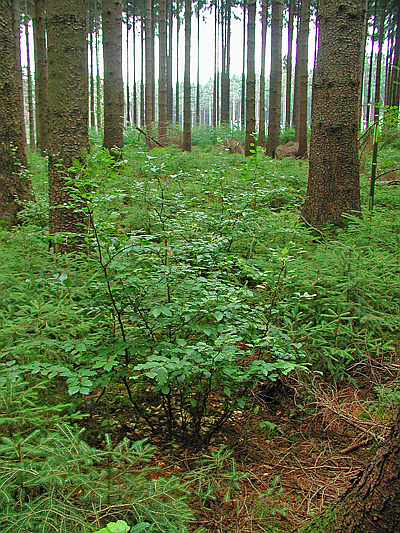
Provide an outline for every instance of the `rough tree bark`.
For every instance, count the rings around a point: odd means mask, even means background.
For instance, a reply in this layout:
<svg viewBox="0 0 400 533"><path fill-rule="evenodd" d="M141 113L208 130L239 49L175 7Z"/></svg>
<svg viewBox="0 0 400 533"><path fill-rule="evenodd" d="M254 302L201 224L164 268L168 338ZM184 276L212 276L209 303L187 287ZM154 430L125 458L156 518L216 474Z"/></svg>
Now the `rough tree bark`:
<svg viewBox="0 0 400 533"><path fill-rule="evenodd" d="M282 36L283 14L283 0L272 0L272 40L271 63L270 86L269 109L268 136L266 146L266 154L271 157L275 157L275 151L280 142L281 101L282 69Z"/></svg>
<svg viewBox="0 0 400 533"><path fill-rule="evenodd" d="M35 92L36 114L36 131L37 147L44 156L48 146L48 130L47 117L48 95L47 57L45 27L45 15L44 0L34 0L33 25L34 33L35 65Z"/></svg>
<svg viewBox="0 0 400 533"><path fill-rule="evenodd" d="M302 0L301 5L301 17L297 52L298 50L299 74L298 114L298 120L295 125L297 130L295 137L297 138L299 145L297 155L302 158L307 152L307 108L308 78L308 52L309 30L310 8L310 0Z"/></svg>
<svg viewBox="0 0 400 533"><path fill-rule="evenodd" d="M268 4L268 0L262 0L262 35L261 58L260 85L259 110L259 129L258 142L259 146L265 147L265 68L266 46L267 22Z"/></svg>
<svg viewBox="0 0 400 533"><path fill-rule="evenodd" d="M354 481L350 489L334 504L319 516L299 529L299 533L398 533L400 529L400 409L389 435L368 467Z"/></svg>
<svg viewBox="0 0 400 533"><path fill-rule="evenodd" d="M320 40L313 89L313 102L311 132L309 174L306 198L302 213L305 220L311 225L338 224L342 223L342 214L360 211L359 166L357 142L358 126L358 95L360 80L360 64L359 59L364 17L365 0L322 0L320 6Z"/></svg>
<svg viewBox="0 0 400 533"><path fill-rule="evenodd" d="M184 125L183 134L183 151L191 151L191 96L190 73L190 60L191 38L191 24L192 6L190 0L185 0L185 59L184 82L184 110L183 127Z"/></svg>
<svg viewBox="0 0 400 533"><path fill-rule="evenodd" d="M124 103L123 77L122 74L122 5L120 0L103 0L102 5L103 27L104 82L104 139L103 144L105 148L110 149L115 148L122 149L123 143Z"/></svg>
<svg viewBox="0 0 400 533"><path fill-rule="evenodd" d="M27 164L20 109L17 72L15 62L14 38L11 11L7 0L0 0L0 10L1 14L0 21L0 62L1 66L0 73L0 219L8 225L13 225L18 222L17 214L22 208L21 202L33 199L29 180L24 176L23 171Z"/></svg>
<svg viewBox="0 0 400 533"><path fill-rule="evenodd" d="M70 251L83 242L82 234L85 233L86 217L80 209L80 205L72 197L66 181L77 178L69 170L74 160L81 158L83 148L87 151L89 147L88 134L89 103L88 96L88 72L86 12L84 4L79 0L63 0L62 4L57 0L46 0L48 59L48 108L49 142L49 228L51 235L64 234L66 238L59 246L60 251Z"/></svg>
<svg viewBox="0 0 400 533"><path fill-rule="evenodd" d="M166 0L160 0L159 5L159 68L158 91L158 106L159 111L158 124L158 135L160 144L164 145L166 141L167 123L166 124L167 114L167 83L166 72L167 50L167 32L166 9Z"/></svg>
<svg viewBox="0 0 400 533"><path fill-rule="evenodd" d="M256 126L255 119L255 27L256 5L256 0L247 0L248 15L247 44L247 71L246 94L246 122L245 145L245 155L248 156L254 154L255 146L255 130Z"/></svg>

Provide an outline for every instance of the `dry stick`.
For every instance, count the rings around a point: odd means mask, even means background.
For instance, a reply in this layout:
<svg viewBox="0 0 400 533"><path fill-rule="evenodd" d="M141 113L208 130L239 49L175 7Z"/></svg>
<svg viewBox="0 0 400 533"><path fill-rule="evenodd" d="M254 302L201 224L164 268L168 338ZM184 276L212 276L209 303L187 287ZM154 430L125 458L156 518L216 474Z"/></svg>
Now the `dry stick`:
<svg viewBox="0 0 400 533"><path fill-rule="evenodd" d="M155 143L157 145L162 148L163 147L162 144L161 144L151 136L148 134L143 130L137 126L135 124L135 129L136 129L143 135L148 139Z"/></svg>
<svg viewBox="0 0 400 533"><path fill-rule="evenodd" d="M384 172L380 174L376 177L376 181L377 180L381 177L392 172L395 172L400 170L400 167L397 167ZM392 181L394 182L387 182L390 183L394 183L397 181Z"/></svg>

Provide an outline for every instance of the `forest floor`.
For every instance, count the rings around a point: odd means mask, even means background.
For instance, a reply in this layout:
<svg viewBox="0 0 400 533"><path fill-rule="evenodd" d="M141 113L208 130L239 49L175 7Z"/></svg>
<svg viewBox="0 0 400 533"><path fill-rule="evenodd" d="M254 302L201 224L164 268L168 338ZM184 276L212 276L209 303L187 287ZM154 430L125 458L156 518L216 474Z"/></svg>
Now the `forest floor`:
<svg viewBox="0 0 400 533"><path fill-rule="evenodd" d="M155 435L138 421L132 424L132 411L123 393L118 401L105 399L91 415L93 428L110 424L111 433L117 440L126 435L131 439L146 438L155 446L154 464L164 476L175 475L185 482L192 471L196 471L193 483L189 485L188 496L197 518L191 525L191 531L221 533L271 533L290 532L330 504L350 487L353 479L366 468L388 431L396 410L394 405L383 404L377 409L376 389L383 385L389 392L398 388L400 381L400 355L393 352L385 360L369 362L354 369L353 380L336 386L318 377L308 384L304 377L283 377L273 383L267 383L254 392L254 405L263 405L256 415L253 410L236 410L223 429L206 449L197 450L175 442L170 442L161 434ZM217 459L209 471L205 467L203 480L199 461L213 453ZM86 418L85 424L90 433L91 425Z"/></svg>

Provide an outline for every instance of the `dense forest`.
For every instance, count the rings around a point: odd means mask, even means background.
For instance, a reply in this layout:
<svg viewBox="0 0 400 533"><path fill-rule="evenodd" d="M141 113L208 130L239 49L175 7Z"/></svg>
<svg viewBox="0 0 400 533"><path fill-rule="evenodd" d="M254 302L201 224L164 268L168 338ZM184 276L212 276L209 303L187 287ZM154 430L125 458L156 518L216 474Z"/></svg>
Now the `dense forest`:
<svg viewBox="0 0 400 533"><path fill-rule="evenodd" d="M167 533L396 532L400 530L400 6L393 0L157 0L63 0L0 0L0 495L0 529L2 533Z"/></svg>

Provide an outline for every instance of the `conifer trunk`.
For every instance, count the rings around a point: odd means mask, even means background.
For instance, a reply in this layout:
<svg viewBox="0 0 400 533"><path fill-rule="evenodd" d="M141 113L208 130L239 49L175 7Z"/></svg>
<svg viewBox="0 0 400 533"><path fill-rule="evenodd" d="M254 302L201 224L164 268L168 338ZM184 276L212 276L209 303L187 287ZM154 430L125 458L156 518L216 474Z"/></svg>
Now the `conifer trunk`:
<svg viewBox="0 0 400 533"><path fill-rule="evenodd" d="M282 41L283 7L283 0L272 0L272 40L271 63L270 88L269 103L269 113L268 136L266 147L266 154L271 157L275 157L275 151L280 142L281 101L282 69Z"/></svg>
<svg viewBox="0 0 400 533"><path fill-rule="evenodd" d="M27 9L27 5L25 5L25 9L24 20L26 44L27 64L27 91L28 101L29 123L29 145L32 150L35 146L35 124L34 115L33 92L33 88L31 68L30 55L30 48L29 23L26 11Z"/></svg>
<svg viewBox="0 0 400 533"><path fill-rule="evenodd" d="M166 141L166 134L167 126L166 121L167 109L167 91L166 68L167 44L166 4L166 0L160 0L159 5L159 68L158 91L158 103L159 109L158 130L159 144L164 145Z"/></svg>
<svg viewBox="0 0 400 533"><path fill-rule="evenodd" d="M301 528L298 533L398 533L400 529L400 410L388 436L370 465L354 481L351 488L334 504L319 516Z"/></svg>
<svg viewBox="0 0 400 533"><path fill-rule="evenodd" d="M292 81L292 60L293 38L294 16L294 12L295 0L290 0L289 10L288 33L288 49L286 71L286 95L285 126L290 128L291 120L291 103Z"/></svg>
<svg viewBox="0 0 400 533"><path fill-rule="evenodd" d="M88 72L86 11L83 3L79 0L63 0L62 4L57 0L46 0L48 59L48 99L49 141L49 202L50 206L49 229L51 234L69 234L59 247L63 251L70 251L83 242L82 233L85 233L86 217L79 209L80 205L72 198L70 189L67 184L67 179L76 179L76 175L68 171L74 160L81 158L83 148L89 150L88 131L89 108L88 89ZM72 203L76 209L69 207Z"/></svg>
<svg viewBox="0 0 400 533"><path fill-rule="evenodd" d="M183 138L183 151L191 151L191 96L190 73L190 61L191 39L191 0L185 0L185 60L184 83L184 117L183 121L184 125Z"/></svg>
<svg viewBox="0 0 400 533"><path fill-rule="evenodd" d="M265 68L266 46L267 20L268 0L262 0L262 35L261 58L260 85L259 112L259 127L258 144L263 147L265 147Z"/></svg>
<svg viewBox="0 0 400 533"><path fill-rule="evenodd" d="M248 156L255 154L255 129L256 125L255 118L255 27L256 5L256 0L247 0L248 14L247 47L247 72L246 95L246 125L245 148L245 155Z"/></svg>
<svg viewBox="0 0 400 533"><path fill-rule="evenodd" d="M119 149L123 148L124 102L123 77L122 74L122 5L120 0L103 0L102 5L103 31L104 78L104 137L103 146L110 150L115 147Z"/></svg>
<svg viewBox="0 0 400 533"><path fill-rule="evenodd" d="M298 116L298 121L296 125L298 129L296 137L297 137L299 145L297 154L300 158L307 154L307 106L308 84L308 50L309 30L310 8L310 0L302 0L301 7L301 15L300 28L298 42L298 49L299 75Z"/></svg>
<svg viewBox="0 0 400 533"><path fill-rule="evenodd" d="M33 199L30 183L22 171L27 165L20 109L18 79L15 58L13 27L12 17L8 0L0 0L0 61L1 65L0 74L0 219L10 226L18 223L17 213L23 208L19 202Z"/></svg>
<svg viewBox="0 0 400 533"><path fill-rule="evenodd" d="M23 89L23 81L21 61L20 27L20 7L19 0L12 0L12 11L13 23L14 41L15 59L17 74L18 88L20 105L21 123L22 123L24 144L26 145L27 141L26 139L25 116L25 111Z"/></svg>
<svg viewBox="0 0 400 533"><path fill-rule="evenodd" d="M44 0L34 0L33 5L33 21L35 57L35 92L36 114L36 137L37 147L44 156L48 146L48 121L47 117L48 95L48 74L45 26L45 19Z"/></svg>
<svg viewBox="0 0 400 533"><path fill-rule="evenodd" d="M342 223L342 214L360 211L359 166L357 141L358 131L358 94L361 74L359 58L364 17L364 0L322 0L320 6L320 39L316 69L314 80L310 151L309 174L306 198L302 213L306 221L313 226Z"/></svg>

